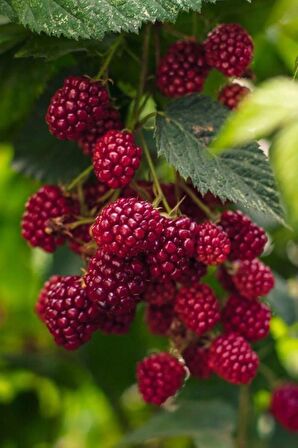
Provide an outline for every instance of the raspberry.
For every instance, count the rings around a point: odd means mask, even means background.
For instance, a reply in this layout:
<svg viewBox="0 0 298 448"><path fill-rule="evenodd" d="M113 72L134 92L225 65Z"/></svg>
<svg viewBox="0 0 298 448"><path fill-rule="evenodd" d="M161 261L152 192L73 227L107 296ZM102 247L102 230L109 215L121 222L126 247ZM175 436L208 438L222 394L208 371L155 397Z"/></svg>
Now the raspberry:
<svg viewBox="0 0 298 448"><path fill-rule="evenodd" d="M227 76L241 76L245 71L252 60L253 54L253 44L252 39L245 29L237 24L221 24L214 29L209 33L204 45L207 63L213 68L217 69Z"/></svg>
<svg viewBox="0 0 298 448"><path fill-rule="evenodd" d="M250 261L244 261L240 262L237 270L235 274L232 278L235 286L239 293L244 297L248 299L255 299L261 296L267 295L274 286L274 277L269 267L265 265L257 259Z"/></svg>
<svg viewBox="0 0 298 448"><path fill-rule="evenodd" d="M151 333L159 335L167 335L174 317L173 305L171 304L160 305L160 306L150 304L146 311L145 319Z"/></svg>
<svg viewBox="0 0 298 448"><path fill-rule="evenodd" d="M86 291L81 285L81 278L78 276L68 276L64 277L58 276L53 276L46 284L40 295L39 302L43 302L40 307L43 307L42 316L44 321L57 344L63 346L65 349L72 350L76 349L89 340L94 332L98 327L99 311L95 304L90 301L86 295Z"/></svg>
<svg viewBox="0 0 298 448"><path fill-rule="evenodd" d="M229 211L225 211L221 217L220 225L227 234L231 242L231 250L229 258L232 260L252 260L262 254L267 241L267 237L265 231L254 223L252 222L250 218L238 211L237 212Z"/></svg>
<svg viewBox="0 0 298 448"><path fill-rule="evenodd" d="M137 366L137 379L139 390L143 397L144 401L156 405L160 405L166 401L167 399L176 394L178 390L182 387L186 373L184 366L174 357L167 353L160 353L158 354L154 354L142 360Z"/></svg>
<svg viewBox="0 0 298 448"><path fill-rule="evenodd" d="M201 346L197 344L191 344L184 350L182 355L189 370L191 375L198 378L203 379L208 379L211 375L212 372L209 366L209 352L208 348Z"/></svg>
<svg viewBox="0 0 298 448"><path fill-rule="evenodd" d="M121 130L123 127L120 116L119 111L110 105L108 105L104 110L102 117L94 123L94 125L86 132L82 135L78 142L83 151L87 155L92 155L96 144L97 140L110 130Z"/></svg>
<svg viewBox="0 0 298 448"><path fill-rule="evenodd" d="M150 304L159 306L171 303L175 300L177 289L176 291L176 286L173 281L169 281L164 283L155 282L151 282L147 288L144 294L144 299Z"/></svg>
<svg viewBox="0 0 298 448"><path fill-rule="evenodd" d="M197 254L199 260L204 263L210 265L215 265L223 263L227 258L230 251L230 242L228 237L225 232L222 231L221 228L210 222L204 222L198 226Z"/></svg>
<svg viewBox="0 0 298 448"><path fill-rule="evenodd" d="M114 255L105 253L102 249L99 249L94 257L90 261L87 273L84 278L88 296L92 300L97 303L98 307L105 313L115 316L130 314L134 312L137 304L141 300L141 295L145 290L147 279L146 267L141 259L136 257L130 259L124 260Z"/></svg>
<svg viewBox="0 0 298 448"><path fill-rule="evenodd" d="M226 381L235 384L245 384L250 383L255 376L258 368L259 362L258 356L252 349L248 342L241 336L234 333L222 335L215 339L211 345L209 355L209 366L215 373Z"/></svg>
<svg viewBox="0 0 298 448"><path fill-rule="evenodd" d="M121 188L129 184L133 177L136 170L139 166L141 161L142 149L135 144L134 138L131 132L111 130L98 140L96 143L93 154L93 164L95 173L100 181L108 185L111 189Z"/></svg>
<svg viewBox="0 0 298 448"><path fill-rule="evenodd" d="M265 304L258 301L259 300L252 301L236 295L229 296L229 298L222 312L222 321L226 331L238 333L246 339L254 342L264 338L268 335L271 317L271 312L269 307Z"/></svg>
<svg viewBox="0 0 298 448"><path fill-rule="evenodd" d="M274 390L272 395L271 404L270 408L273 415L278 422L284 427L290 431L298 431L298 385L291 383L287 383L281 385Z"/></svg>
<svg viewBox="0 0 298 448"><path fill-rule="evenodd" d="M223 288L227 291L231 293L237 293L237 291L234 284L232 276L230 275L229 274L223 265L222 265L218 267L217 272L217 278Z"/></svg>
<svg viewBox="0 0 298 448"><path fill-rule="evenodd" d="M250 93L250 89L237 83L232 83L225 86L225 87L221 89L218 96L218 100L229 109L235 109L244 97Z"/></svg>
<svg viewBox="0 0 298 448"><path fill-rule="evenodd" d="M204 82L209 70L205 60L204 50L203 46L197 43L193 39L178 41L170 47L166 55L162 58L157 71L157 83L158 87L163 94L170 97L174 97L183 96L189 93L198 92L202 90Z"/></svg>
<svg viewBox="0 0 298 448"><path fill-rule="evenodd" d="M117 316L101 313L98 324L99 330L107 334L111 334L122 335L128 333L131 326L135 317L135 311L127 314Z"/></svg>
<svg viewBox="0 0 298 448"><path fill-rule="evenodd" d="M188 267L186 271L183 275L179 277L179 283L186 286L190 284L193 284L200 281L200 279L206 275L207 271L207 266L204 264L192 258L189 261Z"/></svg>
<svg viewBox="0 0 298 448"><path fill-rule="evenodd" d="M44 285L41 291L40 292L38 300L35 306L35 310L37 314L41 321L45 322L45 314L47 305L47 301L48 293L51 290L52 286L59 282L59 276L52 276Z"/></svg>
<svg viewBox="0 0 298 448"><path fill-rule="evenodd" d="M178 293L175 305L175 311L180 318L188 328L200 336L214 327L220 318L220 311L219 304L211 288L204 284L197 283L191 286L181 288Z"/></svg>
<svg viewBox="0 0 298 448"><path fill-rule="evenodd" d="M104 110L107 105L109 100L109 96L107 91L100 82L92 80L84 76L70 76L65 79L62 88L58 89L52 98L46 116L46 120L50 132L59 139L66 140L78 140L84 132L93 127L96 122L104 116Z"/></svg>
<svg viewBox="0 0 298 448"><path fill-rule="evenodd" d="M162 222L163 226L163 231L162 235L159 239L157 246L147 258L152 277L163 281L167 281L170 279L177 280L189 271L189 258L193 256L195 251L195 240L197 224L186 217L181 217L174 220L163 218Z"/></svg>
<svg viewBox="0 0 298 448"><path fill-rule="evenodd" d="M34 247L39 247L48 252L54 252L56 248L64 243L64 237L61 232L55 229L53 220L59 218L60 223L72 214L71 204L63 194L62 190L59 187L51 185L45 185L38 190L34 195L29 198L26 204L22 220L22 236Z"/></svg>
<svg viewBox="0 0 298 448"><path fill-rule="evenodd" d="M150 203L133 198L128 199L124 198L120 198L104 208L96 220L92 227L92 234L97 244L106 252L116 254L122 258L135 255L142 252L145 252L154 247L162 232L163 228L163 221L158 211L154 209Z"/></svg>

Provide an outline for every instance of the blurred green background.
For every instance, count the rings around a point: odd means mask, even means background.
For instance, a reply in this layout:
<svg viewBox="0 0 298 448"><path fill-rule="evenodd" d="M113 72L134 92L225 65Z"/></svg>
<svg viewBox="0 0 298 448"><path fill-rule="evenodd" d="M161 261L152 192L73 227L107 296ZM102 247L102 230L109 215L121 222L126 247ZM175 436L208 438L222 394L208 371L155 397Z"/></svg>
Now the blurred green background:
<svg viewBox="0 0 298 448"><path fill-rule="evenodd" d="M43 282L52 274L79 274L81 267L80 260L66 249L61 249L54 255L48 255L37 249L30 250L20 236L20 221L26 199L39 185L38 164L30 171L30 164L38 151L49 150L41 134L29 127L24 130L27 136L24 142L11 142L24 124L29 113L35 118L36 98L44 91L47 80L62 69L75 70L92 66L88 56L75 53L68 42L55 40L55 49L51 47L50 38L34 36L19 27L13 34L15 41L8 44L7 30L0 34L0 134L2 143L0 147L0 422L0 448L108 448L117 446L126 434L135 434L127 438L127 446L146 446L154 448L229 447L225 439L225 431L232 432L237 419L238 389L214 378L208 382L190 381L182 392L180 400L185 401L185 431L179 427L180 417L175 414L154 416L160 412L143 404L137 393L135 385L135 363L153 349L166 348L166 341L149 334L143 324L142 308L129 335L118 337L97 334L87 346L74 353L69 353L54 346L51 337L36 317L33 308ZM297 176L297 165L291 164L292 172L283 173L284 181L280 183L281 191L288 214L290 230L261 219L271 237L265 260L277 274L277 286L269 298L275 312L270 336L260 349L263 360L277 377L298 381L298 243L297 190L284 191L283 187L291 177ZM234 21L244 25L253 36L256 49L254 65L256 83L280 75L294 77L298 52L298 0L256 0L251 3L245 1L225 0L203 8L204 19L182 14L178 19L177 28L186 33L191 19L199 36L204 34L204 28L219 22ZM269 387L265 376L259 375L251 388L251 419L249 448L266 448L297 447L297 438L276 426L266 411L269 398ZM132 73L137 71L133 66L123 73L123 66L114 66L115 78L121 79L121 85L115 85L115 91L127 93L134 82ZM207 85L207 91L212 94L222 80L212 75ZM62 56L51 59L58 44ZM162 440L146 442L147 438L162 435ZM31 85L36 76L40 82L35 91ZM136 36L129 36L132 44L136 41ZM51 181L56 175L51 172L48 176ZM28 161L24 155L24 147L28 152Z"/></svg>

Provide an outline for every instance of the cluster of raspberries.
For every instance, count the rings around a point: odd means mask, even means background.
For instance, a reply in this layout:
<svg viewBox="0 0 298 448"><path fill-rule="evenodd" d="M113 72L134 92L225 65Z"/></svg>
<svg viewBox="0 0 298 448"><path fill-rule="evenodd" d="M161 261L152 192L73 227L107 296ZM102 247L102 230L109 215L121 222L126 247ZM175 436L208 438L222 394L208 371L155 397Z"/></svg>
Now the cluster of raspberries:
<svg viewBox="0 0 298 448"><path fill-rule="evenodd" d="M228 77L245 77L248 69L253 57L253 52L254 48L252 39L245 29L238 24L221 24L211 31L203 43L197 42L195 38L191 38L176 42L169 48L166 54L161 60L157 72L157 86L164 95L171 97L178 97L183 96L189 93L199 92L203 89L204 83L211 69L218 70ZM250 91L248 88L236 82L232 82L223 87L218 94L218 100L227 107L231 109L236 108L239 103Z"/></svg>

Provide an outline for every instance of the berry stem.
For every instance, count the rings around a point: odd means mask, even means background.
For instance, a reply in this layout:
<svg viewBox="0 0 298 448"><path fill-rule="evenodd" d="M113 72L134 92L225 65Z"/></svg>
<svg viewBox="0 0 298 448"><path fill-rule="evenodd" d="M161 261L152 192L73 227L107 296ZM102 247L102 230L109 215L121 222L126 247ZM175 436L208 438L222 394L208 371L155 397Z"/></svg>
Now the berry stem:
<svg viewBox="0 0 298 448"><path fill-rule="evenodd" d="M86 180L93 169L93 165L90 165L75 178L70 182L66 188L67 192L71 190L78 185L82 183Z"/></svg>
<svg viewBox="0 0 298 448"><path fill-rule="evenodd" d="M274 373L269 367L262 363L261 363L259 367L259 371L264 377L268 383L271 388L273 389L278 385L279 381L275 374Z"/></svg>
<svg viewBox="0 0 298 448"><path fill-rule="evenodd" d="M121 35L117 37L111 46L108 52L107 56L104 61L98 73L94 78L94 80L100 80L107 70L116 51L122 42L123 40L123 36Z"/></svg>
<svg viewBox="0 0 298 448"><path fill-rule="evenodd" d="M140 134L143 148L151 174L152 174L154 184L159 197L160 197L167 212L167 213L171 213L171 209L164 195L158 179L158 177L151 157L150 152L143 134L142 131Z"/></svg>
<svg viewBox="0 0 298 448"><path fill-rule="evenodd" d="M68 225L67 226L68 228L72 230L76 228L85 224L90 224L94 222L94 218L83 218Z"/></svg>
<svg viewBox="0 0 298 448"><path fill-rule="evenodd" d="M212 220L216 220L217 216L210 210L208 206L203 203L196 195L192 190L192 189L188 187L184 181L183 180L180 184L181 187L193 201L206 215L208 217Z"/></svg>
<svg viewBox="0 0 298 448"><path fill-rule="evenodd" d="M190 37L190 36L183 33L174 28L172 25L168 24L164 24L163 27L166 32L178 38L179 39L189 39Z"/></svg>
<svg viewBox="0 0 298 448"><path fill-rule="evenodd" d="M246 448L248 445L247 434L249 422L250 410L250 404L249 385L244 385L240 387L239 394L239 401L238 422L238 426L236 440L236 448Z"/></svg>

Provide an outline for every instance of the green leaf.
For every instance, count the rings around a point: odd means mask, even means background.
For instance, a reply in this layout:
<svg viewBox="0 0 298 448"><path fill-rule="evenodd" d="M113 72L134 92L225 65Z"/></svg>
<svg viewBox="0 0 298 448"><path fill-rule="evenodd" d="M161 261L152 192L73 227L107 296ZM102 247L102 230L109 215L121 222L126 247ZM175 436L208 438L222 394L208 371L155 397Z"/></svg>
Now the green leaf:
<svg viewBox="0 0 298 448"><path fill-rule="evenodd" d="M45 181L49 183L68 182L90 164L90 159L83 155L77 144L73 142L63 141L57 139L49 133L48 128L45 122L45 115L51 96L56 88L51 88L39 101L36 107L29 117L27 121L16 137L14 143L15 153L13 165L16 170L36 179Z"/></svg>
<svg viewBox="0 0 298 448"><path fill-rule="evenodd" d="M153 439L166 438L178 436L188 436L195 440L197 447L204 448L214 448L216 445L222 448L233 448L232 437L235 418L233 409L225 403L220 401L210 401L206 402L200 401L186 401L180 403L177 409L172 412L163 411L154 417L146 424L124 438L121 444L138 444Z"/></svg>
<svg viewBox="0 0 298 448"><path fill-rule="evenodd" d="M15 46L26 38L27 32L24 28L14 24L5 24L0 26L0 54L2 54Z"/></svg>
<svg viewBox="0 0 298 448"><path fill-rule="evenodd" d="M294 226L298 224L298 203L297 199L298 185L297 166L298 168L298 152L297 148L298 132L298 123L293 123L293 124L286 127L286 128L279 132L274 142L274 150L272 153L272 158L278 183L281 189L282 194L285 201L289 217Z"/></svg>
<svg viewBox="0 0 298 448"><path fill-rule="evenodd" d="M174 21L179 12L192 10L201 11L202 0L98 0L94 3L94 0L45 0L39 2L28 0L19 1L15 0L8 1L0 0L0 14L7 15L14 22L17 17L18 22L36 32L44 32L50 35L58 36L63 35L71 39L88 38L101 39L107 32L137 32L141 26L143 22Z"/></svg>
<svg viewBox="0 0 298 448"><path fill-rule="evenodd" d="M246 143L254 139L264 137L270 134L278 127L287 124L288 122L297 120L298 116L298 84L287 78L277 78L265 82L252 93L244 99L236 112L232 113L225 125L212 145L217 153L224 148Z"/></svg>
<svg viewBox="0 0 298 448"><path fill-rule="evenodd" d="M209 191L223 200L229 200L247 209L254 209L270 216L279 222L283 222L283 213L271 168L266 157L256 143L224 152L218 157L208 150L208 146L222 125L228 115L228 111L216 101L201 95L192 95L172 102L165 112L165 116L159 116L157 120L156 140L159 154L165 156L168 162L176 168L184 178L190 178L202 195Z"/></svg>

